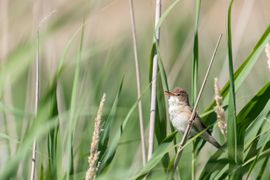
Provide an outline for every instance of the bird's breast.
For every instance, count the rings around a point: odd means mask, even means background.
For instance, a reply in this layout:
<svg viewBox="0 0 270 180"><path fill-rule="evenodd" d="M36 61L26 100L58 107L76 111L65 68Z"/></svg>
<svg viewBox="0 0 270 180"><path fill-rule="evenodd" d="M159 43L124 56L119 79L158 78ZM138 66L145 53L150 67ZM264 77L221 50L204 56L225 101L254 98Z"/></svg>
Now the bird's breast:
<svg viewBox="0 0 270 180"><path fill-rule="evenodd" d="M170 105L169 107L169 111L170 119L172 123L172 124L178 131L185 132L186 129L188 125L188 123L190 116L190 112L188 112L186 111L184 106L178 105Z"/></svg>

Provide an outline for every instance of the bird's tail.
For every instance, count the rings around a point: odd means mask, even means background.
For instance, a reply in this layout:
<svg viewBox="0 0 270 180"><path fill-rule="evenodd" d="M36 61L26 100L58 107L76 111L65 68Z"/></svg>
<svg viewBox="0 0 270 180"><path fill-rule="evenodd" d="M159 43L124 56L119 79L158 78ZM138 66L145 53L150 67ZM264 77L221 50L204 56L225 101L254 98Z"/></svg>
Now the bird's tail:
<svg viewBox="0 0 270 180"><path fill-rule="evenodd" d="M216 139L207 132L206 132L202 134L202 138L210 143L218 149L222 148L221 147L221 146L216 140Z"/></svg>

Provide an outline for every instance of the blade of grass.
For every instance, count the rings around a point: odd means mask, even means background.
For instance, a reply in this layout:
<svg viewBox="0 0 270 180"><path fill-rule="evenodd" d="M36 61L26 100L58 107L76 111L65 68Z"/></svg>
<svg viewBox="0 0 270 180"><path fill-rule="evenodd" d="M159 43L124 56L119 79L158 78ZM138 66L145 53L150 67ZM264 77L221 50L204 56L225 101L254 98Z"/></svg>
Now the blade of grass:
<svg viewBox="0 0 270 180"><path fill-rule="evenodd" d="M31 150L31 145L33 142L34 138L37 139L41 138L46 136L50 129L54 128L57 124L57 121L55 120L50 120L52 121L48 121L41 123L40 122L38 126L35 126L35 129L33 128L30 129L31 131L26 138L21 144L16 154L12 157L9 160L5 165L5 167L1 168L0 173L0 179L9 179L15 175L16 175L17 168L19 163L20 163L23 157L24 159Z"/></svg>
<svg viewBox="0 0 270 180"><path fill-rule="evenodd" d="M162 141L166 138L167 134L167 125L169 121L167 119L166 106L164 92L163 84L162 82L160 73L158 73L158 77L157 84L158 85L157 90L157 100L156 107L157 109L155 127L155 134L157 141L158 145L160 145ZM162 163L165 170L166 170L169 164L170 160L169 154L166 154L162 160Z"/></svg>
<svg viewBox="0 0 270 180"><path fill-rule="evenodd" d="M173 144L173 140L175 139L175 135L177 134L177 131L174 131L174 132L167 136L163 141L158 147L156 151L154 152L152 157L150 161L147 162L145 166L141 169L140 169L138 173L130 178L128 179L139 179L145 176L151 172L158 164L162 159L164 155L165 155L171 150L178 146ZM183 146L185 147L191 143L208 129L204 129L206 130L202 131L187 141L187 143ZM168 171L174 170L173 169L173 162L171 162L169 168L168 166Z"/></svg>
<svg viewBox="0 0 270 180"><path fill-rule="evenodd" d="M157 31L160 27L164 20L165 20L175 7L180 1L181 0L175 0L164 12L160 18L156 26L155 27L156 33Z"/></svg>
<svg viewBox="0 0 270 180"><path fill-rule="evenodd" d="M267 138L262 147L257 151L258 153L257 152L256 157L255 159L250 166L247 174L246 179L249 179L250 176L252 171L253 171L255 166L257 163L259 158L263 151L266 146L266 145L270 138L270 136L267 136ZM262 166L261 169L264 169L265 167L266 166Z"/></svg>
<svg viewBox="0 0 270 180"><path fill-rule="evenodd" d="M265 45L270 39L270 25L269 25L256 44L254 48L247 58L244 62L236 71L234 74L235 90L237 91L241 86L244 81L250 73L251 71L265 47ZM230 87L230 82L228 81L222 89L221 94L223 98L224 96L224 104L227 104L228 100L228 94ZM205 116L203 119L205 123L205 124L210 123L210 124L214 122L216 118L215 119L215 114L214 112ZM212 110L215 105L214 99L211 104L206 110L207 111L208 111Z"/></svg>
<svg viewBox="0 0 270 180"><path fill-rule="evenodd" d="M263 162L259 172L257 175L256 180L263 180L265 178L265 179L268 178L269 180L269 177L265 177L266 175L267 171L265 171L265 166L266 168L270 157L270 156L267 156L264 160L264 162Z"/></svg>
<svg viewBox="0 0 270 180"><path fill-rule="evenodd" d="M228 56L230 84L229 100L228 107L228 116L227 114L228 120L228 131L227 135L228 149L229 169L232 170L235 166L237 164L241 162L238 152L239 152L240 154L241 150L238 150L237 138L237 134L236 113L236 108L235 91L234 72L233 63L232 44L231 23L231 14L232 6L234 1L232 0L231 0L229 5L228 12L227 33L228 33L227 37L228 49ZM231 178L238 178L242 177L240 173L236 173L231 176Z"/></svg>
<svg viewBox="0 0 270 180"><path fill-rule="evenodd" d="M33 58L32 58L35 51L34 49L35 49L34 43L30 42L25 42L25 43L18 45L15 49L15 50L10 53L7 58L7 61L2 64L5 68L0 68L0 77L2 77L0 83L0 93L3 94L2 92L4 87L5 83L3 80L10 76L10 83L12 83L22 75L22 74L33 60ZM20 64L20 66L17 65Z"/></svg>
<svg viewBox="0 0 270 180"><path fill-rule="evenodd" d="M249 102L239 113L237 116L237 126L239 126L239 129L246 129L254 120L259 114L262 110L262 108L266 105L270 98L270 82L267 82L258 92Z"/></svg>
<svg viewBox="0 0 270 180"><path fill-rule="evenodd" d="M268 82L256 95L256 96L252 98L252 99L240 112L237 117L237 125L239 130L238 131L239 133L238 138L240 149L244 149L244 141L246 130L246 129L256 118L261 112L266 105L270 98L270 82ZM248 177L251 172L252 170L252 166L248 174ZM253 166L255 166L257 158L253 163ZM257 155L261 153L262 152L262 148L257 154Z"/></svg>
<svg viewBox="0 0 270 180"><path fill-rule="evenodd" d="M113 122L114 122L116 114L119 101L120 95L121 94L124 80L124 76L122 79L117 93L111 109L107 118L103 123L103 129L104 129L101 134L99 146L100 151L99 158L99 162L101 162L102 162L100 166L98 172L100 175L103 171L109 164L107 161L107 163L103 163L102 161L104 161L103 158L104 160L106 155L107 157L107 149L110 148L109 145L109 140L111 139L110 134L110 130Z"/></svg>
<svg viewBox="0 0 270 180"><path fill-rule="evenodd" d="M57 150L59 147L59 137L58 139L59 131L59 123L57 123L57 125L49 131L47 139L47 143L48 155L49 158L48 163L48 167L47 178L50 179L57 179L58 165L57 167L58 160L61 160L60 157L57 157ZM50 106L51 108L49 113L48 114L50 119L52 118L56 118L59 122L59 120L57 116L59 114L57 106L58 102L56 92L57 94L57 89L54 90L56 91L52 93L51 98L51 102Z"/></svg>
<svg viewBox="0 0 270 180"><path fill-rule="evenodd" d="M76 103L78 92L78 87L80 71L80 65L81 55L83 48L84 28L84 22L81 29L81 35L80 42L79 53L76 62L75 73L73 82L71 99L70 106L70 119L68 127L68 131L67 148L68 151L67 162L68 167L67 171L67 179L70 179L70 175L72 175L74 170L73 150L73 140L77 122L76 107Z"/></svg>
<svg viewBox="0 0 270 180"><path fill-rule="evenodd" d="M200 14L201 0L196 0L195 22L194 37L193 51L192 68L192 77L191 96L191 105L193 106L197 97L197 93L198 75L199 55L199 36L198 32L199 20ZM192 153L191 179L194 180L195 178L195 166L196 152L195 143L193 144Z"/></svg>
<svg viewBox="0 0 270 180"><path fill-rule="evenodd" d="M177 132L176 131L170 135L165 139L164 140L157 148L155 152L154 152L152 157L140 171L134 176L128 179L139 179L143 177L149 173L162 159L165 154L166 154L173 148L172 143L173 139Z"/></svg>
<svg viewBox="0 0 270 180"><path fill-rule="evenodd" d="M264 49L265 45L270 39L270 26L268 26L265 31L256 44L254 48L248 57L240 67L238 68L234 74L235 88L236 91L240 88L242 84L247 77L247 76L251 71L259 57L261 53ZM215 101L213 100L211 104L205 111L210 113L205 114L202 118L203 121L206 125L214 123L216 120L216 115L214 111L213 110L215 105ZM228 103L228 94L230 86L230 82L228 81L222 89L221 92L222 97L224 97L224 99L223 103L226 104ZM200 139L201 145L196 147L198 153L199 152L205 143L205 142L201 140Z"/></svg>
<svg viewBox="0 0 270 180"><path fill-rule="evenodd" d="M261 152L259 156L257 158L257 155L256 155L253 157L249 159L240 166L238 166L234 169L232 171L228 171L226 175L226 176L230 175L229 176L233 174L237 171L239 171L239 169L243 169L244 168L249 167L254 160L261 160L263 158L268 157L270 156L270 152L269 145L270 143L268 143L265 149Z"/></svg>
<svg viewBox="0 0 270 180"><path fill-rule="evenodd" d="M113 159L117 149L120 142L120 140L128 122L129 122L131 116L133 112L136 108L138 105L138 103L142 97L148 89L150 86L150 85L145 89L147 90L143 91L142 96L138 99L136 101L133 105L128 112L119 128L119 130L114 134L114 138L113 136L112 139L110 146L106 148L105 152L104 153L103 157L101 157L100 161L100 165L99 170L100 172L107 167L108 167Z"/></svg>
<svg viewBox="0 0 270 180"><path fill-rule="evenodd" d="M239 113L237 117L237 121L239 129L238 130L239 132L248 133L244 131L252 122L256 120L256 118L261 112L263 113L267 113L269 112L269 108L270 107L267 107L267 103L269 101L270 97L270 82L268 82L249 102ZM230 163L228 158L227 163L219 164L218 159L222 154L221 152L215 154L211 156L209 160L204 167L201 174L200 175L200 179L204 179L210 177L213 172L213 168L216 171L222 171L220 170ZM228 173L229 169L224 172L225 173L229 174ZM240 134L243 134L241 133L239 134L243 137L245 136ZM256 156L257 152L256 153L255 151L254 156ZM249 160L245 159L245 163ZM264 116L260 117L264 119ZM264 110L266 108L268 109Z"/></svg>
<svg viewBox="0 0 270 180"><path fill-rule="evenodd" d="M238 166L237 166L232 170L226 169L219 178L220 179L222 179L227 178L227 177L232 175L235 174L236 171L239 171L239 169L248 169L248 168L253 161L257 158L259 159L257 160L261 160L262 158L269 157L270 153L269 147L270 146L266 147L264 151L261 153L259 157L257 157L257 154L245 161L242 165ZM217 170L218 170L218 168L214 168ZM210 174L212 173L211 171Z"/></svg>
<svg viewBox="0 0 270 180"><path fill-rule="evenodd" d="M208 160L201 173L199 177L200 180L206 179L210 179L210 177L214 172L215 171L222 169L224 166L228 164L228 160L227 158L223 159L217 159L226 151L224 151L221 149L220 149L214 153Z"/></svg>
<svg viewBox="0 0 270 180"><path fill-rule="evenodd" d="M191 102L193 106L197 97L197 91L198 77L198 73L199 55L199 41L198 32L199 18L200 12L201 0L196 0L196 10L195 12L196 14L194 34L193 54L192 65L192 78L191 95Z"/></svg>
<svg viewBox="0 0 270 180"><path fill-rule="evenodd" d="M64 61L70 49L72 44L79 33L80 32L81 32L82 27L79 27L73 34L66 44L66 45L64 49L64 51L59 61L58 70L57 69L57 74L61 73L62 70L64 70Z"/></svg>
<svg viewBox="0 0 270 180"><path fill-rule="evenodd" d="M15 155L10 158L5 165L5 167L0 170L0 179L8 179L16 175L17 168L22 159L26 158L32 148L30 147L32 146L35 139L38 141L39 139L40 138L48 134L48 132L58 124L58 121L55 119L51 120L48 120L49 116L48 116L51 109L51 101L52 93L55 92L56 87L56 83L55 80L49 90L45 93L45 95L40 101L38 112L29 129L27 133L27 134L19 145L19 147Z"/></svg>

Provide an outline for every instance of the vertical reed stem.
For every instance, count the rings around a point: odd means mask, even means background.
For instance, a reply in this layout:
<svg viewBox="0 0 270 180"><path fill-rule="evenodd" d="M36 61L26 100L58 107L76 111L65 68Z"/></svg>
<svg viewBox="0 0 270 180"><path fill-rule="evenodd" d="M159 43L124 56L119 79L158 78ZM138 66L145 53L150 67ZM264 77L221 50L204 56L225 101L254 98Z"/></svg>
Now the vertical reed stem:
<svg viewBox="0 0 270 180"><path fill-rule="evenodd" d="M40 78L39 74L40 69L39 64L39 27L38 27L36 36L37 40L36 58L35 65L35 94L34 111L35 115L37 115L39 99L40 93L39 94L40 86ZM32 150L32 158L31 169L30 180L34 180L35 178L36 162L36 158L37 142L35 138L33 143Z"/></svg>
<svg viewBox="0 0 270 180"><path fill-rule="evenodd" d="M131 21L132 29L133 47L134 53L134 57L136 73L137 92L137 94L138 100L141 96L141 83L140 68L138 58L137 38L136 35L136 27L135 22L134 9L133 0L131 0L129 1L130 9ZM141 145L142 151L142 155L143 165L145 165L146 161L146 154L144 130L144 122L143 115L142 104L141 100L139 100L138 105L139 121L140 127Z"/></svg>
<svg viewBox="0 0 270 180"><path fill-rule="evenodd" d="M148 160L150 160L152 156L154 145L154 131L155 123L156 105L156 99L157 83L158 65L158 55L156 49L153 58L152 77L151 96L151 103L150 112L149 129L148 156ZM155 20L155 37L154 35L155 40L154 42L158 44L160 39L160 28L158 27L158 23L160 19L161 13L161 0L156 0Z"/></svg>
<svg viewBox="0 0 270 180"><path fill-rule="evenodd" d="M37 28L36 34L37 46L36 50L35 69L35 80L34 84L35 88L35 97L34 108L34 112L35 116L37 116L39 104L40 98L40 28L43 23L52 15L56 12L54 11L53 11L39 21ZM32 156L31 169L30 180L34 180L35 179L36 161L37 141L35 137L32 147Z"/></svg>

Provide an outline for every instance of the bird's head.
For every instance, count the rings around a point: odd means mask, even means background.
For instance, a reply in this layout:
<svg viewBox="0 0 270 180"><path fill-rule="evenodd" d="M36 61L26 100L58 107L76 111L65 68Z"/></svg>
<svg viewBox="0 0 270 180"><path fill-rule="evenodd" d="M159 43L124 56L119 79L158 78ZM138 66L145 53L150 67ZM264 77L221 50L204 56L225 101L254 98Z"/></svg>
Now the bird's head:
<svg viewBox="0 0 270 180"><path fill-rule="evenodd" d="M171 91L165 91L165 95L169 97L171 100L171 98L175 100L177 100L181 103L185 103L189 104L188 99L188 93L182 88L177 87Z"/></svg>

